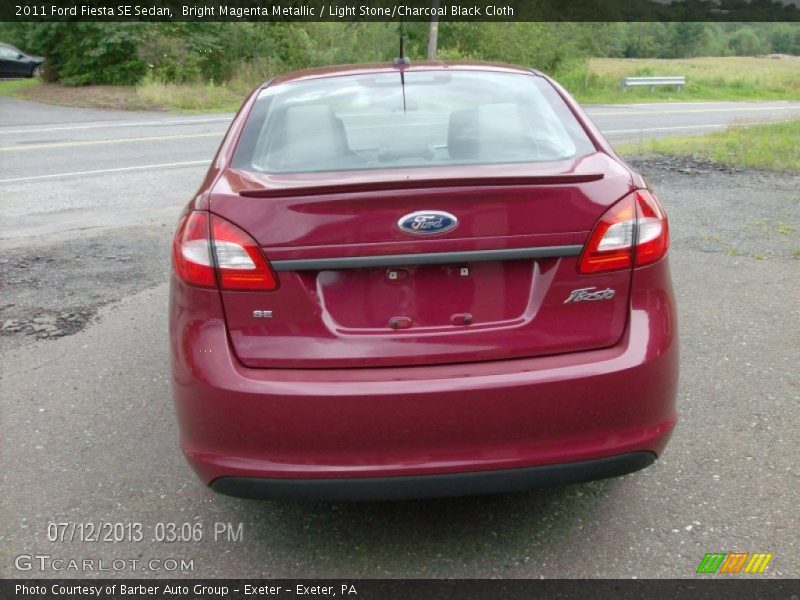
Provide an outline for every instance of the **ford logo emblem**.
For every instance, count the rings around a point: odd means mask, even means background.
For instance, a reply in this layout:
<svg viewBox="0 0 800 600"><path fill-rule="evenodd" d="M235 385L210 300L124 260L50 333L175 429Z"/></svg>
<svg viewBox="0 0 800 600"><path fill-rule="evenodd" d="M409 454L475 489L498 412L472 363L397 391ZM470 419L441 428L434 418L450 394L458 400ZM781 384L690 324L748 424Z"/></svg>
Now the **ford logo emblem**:
<svg viewBox="0 0 800 600"><path fill-rule="evenodd" d="M397 223L398 228L402 231L414 235L428 235L441 234L450 231L456 227L458 223L458 219L452 214L442 211L431 210L429 211L419 211L408 214L400 218Z"/></svg>

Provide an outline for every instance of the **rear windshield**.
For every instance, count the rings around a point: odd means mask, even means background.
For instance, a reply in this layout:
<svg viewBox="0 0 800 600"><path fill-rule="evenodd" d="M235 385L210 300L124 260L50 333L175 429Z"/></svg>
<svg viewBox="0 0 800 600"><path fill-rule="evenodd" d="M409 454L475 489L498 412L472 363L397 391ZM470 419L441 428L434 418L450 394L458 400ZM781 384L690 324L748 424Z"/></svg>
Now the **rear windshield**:
<svg viewBox="0 0 800 600"><path fill-rule="evenodd" d="M535 162L560 160L593 153L595 149L585 132L555 90L543 79L535 75L457 71L425 71L404 73L404 85L399 72L322 78L267 87L260 94L248 119L233 159L233 168L270 173L292 173L457 165Z"/></svg>

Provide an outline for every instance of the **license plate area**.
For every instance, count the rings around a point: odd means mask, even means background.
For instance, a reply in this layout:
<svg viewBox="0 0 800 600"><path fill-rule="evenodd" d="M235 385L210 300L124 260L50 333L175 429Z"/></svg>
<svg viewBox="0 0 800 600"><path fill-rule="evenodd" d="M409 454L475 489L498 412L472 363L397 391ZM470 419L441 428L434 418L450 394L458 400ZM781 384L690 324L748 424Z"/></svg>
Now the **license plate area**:
<svg viewBox="0 0 800 600"><path fill-rule="evenodd" d="M534 264L533 260L515 260L435 265L413 265L384 268L371 268L322 271L317 274L317 290L323 311L337 329L384 332L389 331L418 333L423 329L458 328L496 325L518 320L523 316L531 298Z"/></svg>

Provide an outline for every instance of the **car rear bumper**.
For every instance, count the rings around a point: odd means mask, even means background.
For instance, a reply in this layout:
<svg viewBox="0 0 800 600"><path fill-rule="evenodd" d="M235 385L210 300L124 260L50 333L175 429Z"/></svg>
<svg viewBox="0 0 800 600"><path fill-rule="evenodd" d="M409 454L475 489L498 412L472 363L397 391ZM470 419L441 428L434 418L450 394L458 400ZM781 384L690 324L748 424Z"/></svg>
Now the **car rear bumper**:
<svg viewBox="0 0 800 600"><path fill-rule="evenodd" d="M474 495L490 493L513 492L536 488L563 485L619 476L645 468L655 461L656 455L648 450L609 457L562 464L523 468L434 475L329 479L301 479L245 477L220 477L211 482L211 489L224 494L243 498L315 501L377 501Z"/></svg>
<svg viewBox="0 0 800 600"><path fill-rule="evenodd" d="M222 493L253 496L367 499L469 494L599 478L643 468L662 452L676 421L675 399L678 375L678 352L672 291L664 288L666 261L636 271L628 325L622 339L614 346L602 349L526 359L401 368L295 369L255 369L243 367L230 349L217 291L189 288L173 281L171 323L174 396L184 454L203 481Z"/></svg>

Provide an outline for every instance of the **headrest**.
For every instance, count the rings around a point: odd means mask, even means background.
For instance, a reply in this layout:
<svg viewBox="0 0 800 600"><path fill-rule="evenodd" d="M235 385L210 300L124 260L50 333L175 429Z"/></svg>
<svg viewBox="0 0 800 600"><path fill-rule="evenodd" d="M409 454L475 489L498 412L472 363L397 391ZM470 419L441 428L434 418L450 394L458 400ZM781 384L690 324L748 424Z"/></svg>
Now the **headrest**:
<svg viewBox="0 0 800 600"><path fill-rule="evenodd" d="M460 159L517 160L526 160L530 156L532 141L529 131L529 126L517 103L496 103L481 105L475 108L453 111L450 116L448 131L448 152L451 158Z"/></svg>
<svg viewBox="0 0 800 600"><path fill-rule="evenodd" d="M299 161L324 163L351 153L342 121L336 117L332 109L326 105L301 105L290 106L275 115L276 120L275 127L271 135L272 139L269 162L277 166L286 167L296 165Z"/></svg>

